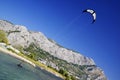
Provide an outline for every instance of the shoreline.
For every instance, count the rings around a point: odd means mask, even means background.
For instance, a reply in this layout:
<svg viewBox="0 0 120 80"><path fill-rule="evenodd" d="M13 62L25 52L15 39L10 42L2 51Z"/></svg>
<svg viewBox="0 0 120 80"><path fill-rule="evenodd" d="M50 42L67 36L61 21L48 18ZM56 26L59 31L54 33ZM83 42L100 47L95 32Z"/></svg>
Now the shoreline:
<svg viewBox="0 0 120 80"><path fill-rule="evenodd" d="M41 67L38 65L34 63L29 60L28 60L25 58L19 55L19 53L17 54L8 50L1 47L0 46L0 51L11 56L23 61L33 66L34 67L40 67L38 68L43 69L53 74L58 77L62 78L64 80L64 77L63 77L59 75L55 72L55 73L48 69Z"/></svg>
<svg viewBox="0 0 120 80"><path fill-rule="evenodd" d="M0 51L11 56L21 60L25 62L26 62L34 67L36 67L36 65L32 62L18 55L17 54L10 51L1 47L0 46Z"/></svg>

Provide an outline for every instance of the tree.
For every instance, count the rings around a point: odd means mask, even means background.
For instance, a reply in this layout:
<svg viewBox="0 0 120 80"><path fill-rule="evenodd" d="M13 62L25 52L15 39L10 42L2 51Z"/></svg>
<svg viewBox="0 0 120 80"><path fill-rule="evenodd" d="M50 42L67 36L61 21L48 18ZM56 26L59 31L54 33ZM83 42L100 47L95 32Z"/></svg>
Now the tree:
<svg viewBox="0 0 120 80"><path fill-rule="evenodd" d="M27 56L36 61L37 61L37 57L35 53L31 53Z"/></svg>
<svg viewBox="0 0 120 80"><path fill-rule="evenodd" d="M9 44L6 33L2 30L0 30L0 42L2 42L8 44Z"/></svg>
<svg viewBox="0 0 120 80"><path fill-rule="evenodd" d="M65 80L72 80L71 77L72 76L67 76Z"/></svg>
<svg viewBox="0 0 120 80"><path fill-rule="evenodd" d="M60 73L65 76L67 77L68 76L68 72L65 70L61 68L59 71L59 73Z"/></svg>
<svg viewBox="0 0 120 80"><path fill-rule="evenodd" d="M73 80L77 80L76 79L75 77L71 75L71 79Z"/></svg>
<svg viewBox="0 0 120 80"><path fill-rule="evenodd" d="M66 71L65 70L61 68L59 71L59 73L62 73L60 74L64 75Z"/></svg>

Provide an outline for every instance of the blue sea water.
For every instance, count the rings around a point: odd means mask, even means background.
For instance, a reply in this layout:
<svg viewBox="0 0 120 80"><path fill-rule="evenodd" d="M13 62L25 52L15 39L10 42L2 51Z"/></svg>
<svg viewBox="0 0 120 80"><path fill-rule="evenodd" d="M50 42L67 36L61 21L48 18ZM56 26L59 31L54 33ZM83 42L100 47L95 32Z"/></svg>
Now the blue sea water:
<svg viewBox="0 0 120 80"><path fill-rule="evenodd" d="M9 54L5 54L2 52L0 52L0 80L62 80L61 78L57 77L50 73L46 71L41 69L38 67L36 67L36 68L27 63L17 59L13 57L8 55ZM22 64L22 68L17 66L17 64L20 64L18 63L22 63L21 66Z"/></svg>

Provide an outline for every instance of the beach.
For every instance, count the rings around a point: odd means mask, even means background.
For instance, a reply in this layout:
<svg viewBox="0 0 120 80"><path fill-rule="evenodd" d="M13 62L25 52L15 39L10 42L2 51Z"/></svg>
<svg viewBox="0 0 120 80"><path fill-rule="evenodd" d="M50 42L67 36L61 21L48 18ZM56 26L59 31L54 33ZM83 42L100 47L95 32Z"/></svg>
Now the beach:
<svg viewBox="0 0 120 80"><path fill-rule="evenodd" d="M29 60L21 56L18 55L22 53L15 53L6 49L7 48L0 47L0 51L11 56L23 61L33 66L34 67L39 67L41 69L43 69L55 75L56 76L61 78L64 79L64 77L63 76L52 69L48 68L45 67L47 66L41 66L41 68L38 64L37 62L37 65Z"/></svg>
<svg viewBox="0 0 120 80"><path fill-rule="evenodd" d="M1 47L0 46L0 51L5 53L6 54L7 54L21 60L28 63L29 64L30 64L35 67L37 66L32 62L18 55L17 54L10 51Z"/></svg>
<svg viewBox="0 0 120 80"><path fill-rule="evenodd" d="M63 80L62 78L58 77L53 74L52 74L45 70L40 68L37 66L38 67L33 67L33 66L21 60L9 55L10 54L3 53L5 52L0 51L0 65L1 63L0 68L0 80ZM22 63L21 66L22 64L22 68L17 66L18 63Z"/></svg>

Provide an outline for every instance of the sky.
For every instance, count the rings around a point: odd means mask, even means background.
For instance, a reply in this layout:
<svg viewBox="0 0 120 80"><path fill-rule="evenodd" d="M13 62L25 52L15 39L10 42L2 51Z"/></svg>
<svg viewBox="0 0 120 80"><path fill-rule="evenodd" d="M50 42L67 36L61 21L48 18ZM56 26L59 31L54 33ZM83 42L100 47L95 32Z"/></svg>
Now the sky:
<svg viewBox="0 0 120 80"><path fill-rule="evenodd" d="M119 80L120 68L120 17L120 1L118 0L0 0L0 19L8 20L9 21L13 23L19 25L23 25L25 26L30 30L43 32L48 38L50 38L54 40L58 43L66 48L68 48L76 51L81 53L83 55L92 58L95 62L104 72L108 79L109 80ZM97 17L97 18L94 24L91 24L92 20L92 16L90 14L81 12L86 9L92 9L96 11Z"/></svg>

